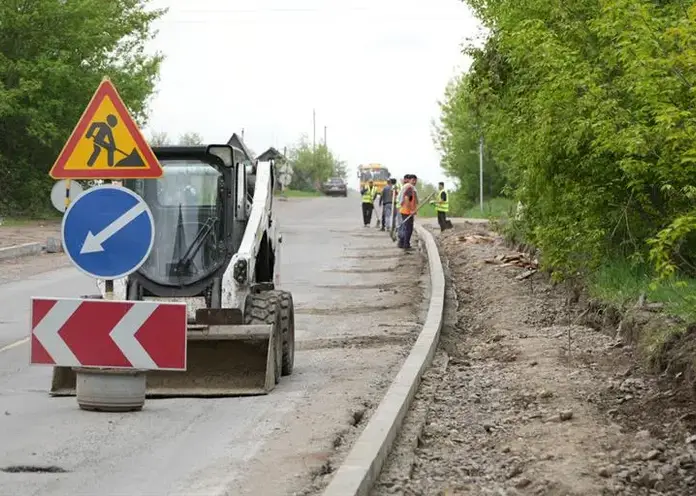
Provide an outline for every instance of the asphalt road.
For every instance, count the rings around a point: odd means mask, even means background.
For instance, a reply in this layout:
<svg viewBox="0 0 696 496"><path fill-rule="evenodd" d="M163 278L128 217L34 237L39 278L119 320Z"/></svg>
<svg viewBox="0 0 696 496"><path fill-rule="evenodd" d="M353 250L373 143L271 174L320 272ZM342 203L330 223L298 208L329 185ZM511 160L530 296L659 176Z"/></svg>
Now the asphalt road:
<svg viewBox="0 0 696 496"><path fill-rule="evenodd" d="M375 406L418 332L425 296L411 277L423 270L420 255L402 255L384 233L361 226L359 198L294 199L276 203L283 232L282 285L293 292L296 308L297 346L295 372L268 395L242 398L148 400L142 412L118 414L79 411L75 399L49 397L51 367L28 366L29 348L27 342L30 296L77 296L94 292L95 283L72 268L61 268L0 286L0 469L16 466L59 467L60 473L0 472L0 495L17 496L107 496L286 495L311 486L319 469L331 455L337 434L348 438L349 420L356 408L368 409Z"/></svg>

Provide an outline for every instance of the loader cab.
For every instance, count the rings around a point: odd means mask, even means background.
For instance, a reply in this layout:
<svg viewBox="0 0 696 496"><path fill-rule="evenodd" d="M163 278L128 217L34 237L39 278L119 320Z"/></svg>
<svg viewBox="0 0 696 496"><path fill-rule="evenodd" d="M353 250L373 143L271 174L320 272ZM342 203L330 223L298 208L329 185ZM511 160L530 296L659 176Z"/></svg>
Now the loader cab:
<svg viewBox="0 0 696 496"><path fill-rule="evenodd" d="M155 239L152 251L145 263L128 279L128 299L141 299L148 296L165 297L188 297L205 295L207 300L219 301L219 281L237 247L233 243L235 208L235 171L234 151L229 145L191 146L152 147L164 171L162 178L129 180L124 184L141 196L151 209L155 224Z"/></svg>

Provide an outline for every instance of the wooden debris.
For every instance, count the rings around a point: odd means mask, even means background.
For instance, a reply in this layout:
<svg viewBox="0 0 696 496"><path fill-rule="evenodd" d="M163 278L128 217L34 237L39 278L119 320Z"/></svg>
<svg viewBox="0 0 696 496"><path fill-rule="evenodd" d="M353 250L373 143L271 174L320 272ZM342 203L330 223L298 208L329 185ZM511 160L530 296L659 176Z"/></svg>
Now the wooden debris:
<svg viewBox="0 0 696 496"><path fill-rule="evenodd" d="M473 234L475 235L463 236L459 236L458 240L462 243L468 244L491 243L495 241L494 237L479 235Z"/></svg>
<svg viewBox="0 0 696 496"><path fill-rule="evenodd" d="M530 277L538 271L535 269L527 269L527 270L521 273L514 278L517 280L524 280Z"/></svg>
<svg viewBox="0 0 696 496"><path fill-rule="evenodd" d="M539 267L538 261L536 258L532 259L528 254L519 252L514 252L512 253L496 255L493 259L487 259L483 262L490 264L497 265L501 267L509 267L513 266L527 269L527 271L518 276L518 280L525 279L536 273Z"/></svg>

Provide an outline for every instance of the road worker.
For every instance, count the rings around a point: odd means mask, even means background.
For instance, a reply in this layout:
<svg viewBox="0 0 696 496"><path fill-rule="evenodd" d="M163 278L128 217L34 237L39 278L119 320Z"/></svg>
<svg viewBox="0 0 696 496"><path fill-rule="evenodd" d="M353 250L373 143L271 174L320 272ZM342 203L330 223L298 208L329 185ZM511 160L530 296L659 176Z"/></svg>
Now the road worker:
<svg viewBox="0 0 696 496"><path fill-rule="evenodd" d="M435 205L435 209L437 214L437 218L441 231L441 232L452 227L452 223L447 218L447 214L449 210L449 196L445 188L444 182L438 182L438 190L437 199L430 202L431 204Z"/></svg>
<svg viewBox="0 0 696 496"><path fill-rule="evenodd" d="M392 188L392 198L391 213L390 230L398 227L397 220L400 216L399 216L397 199L401 189L400 185L395 178L391 178L390 181Z"/></svg>
<svg viewBox="0 0 696 496"><path fill-rule="evenodd" d="M381 203L381 193L382 193L381 189L376 186L374 187L376 192L373 201L373 210L375 215L376 221L376 228L380 228L382 223L382 219L383 211Z"/></svg>
<svg viewBox="0 0 696 496"><path fill-rule="evenodd" d="M364 226L369 228L371 221L373 210L373 203L377 193L377 189L374 185L373 181L371 179L366 186L362 188L361 192L362 198L362 211Z"/></svg>
<svg viewBox="0 0 696 496"><path fill-rule="evenodd" d="M403 200L403 195L405 188L410 187L410 174L405 174L402 179L402 180L396 200L395 205L396 219L396 223L397 233L400 240L402 235L401 233L402 219L400 212L400 206Z"/></svg>
<svg viewBox="0 0 696 496"><path fill-rule="evenodd" d="M400 207L400 213L402 218L401 235L399 239L398 247L407 251L411 250L410 240L411 240L418 203L417 192L415 187L417 183L417 179L416 175L411 174L404 185Z"/></svg>
<svg viewBox="0 0 696 496"><path fill-rule="evenodd" d="M381 202L382 212L382 225L381 230L384 231L387 229L391 229L392 221L392 210L394 190L393 188L392 179L390 178L385 186L382 190L380 202Z"/></svg>

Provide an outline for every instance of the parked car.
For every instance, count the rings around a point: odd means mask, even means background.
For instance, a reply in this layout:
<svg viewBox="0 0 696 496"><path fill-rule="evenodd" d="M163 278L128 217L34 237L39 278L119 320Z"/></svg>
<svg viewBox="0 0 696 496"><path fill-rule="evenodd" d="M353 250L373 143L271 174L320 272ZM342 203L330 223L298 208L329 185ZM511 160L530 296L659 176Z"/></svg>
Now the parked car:
<svg viewBox="0 0 696 496"><path fill-rule="evenodd" d="M330 196L340 196L347 197L347 186L345 182L342 178L329 178L322 186L322 190L325 195Z"/></svg>

